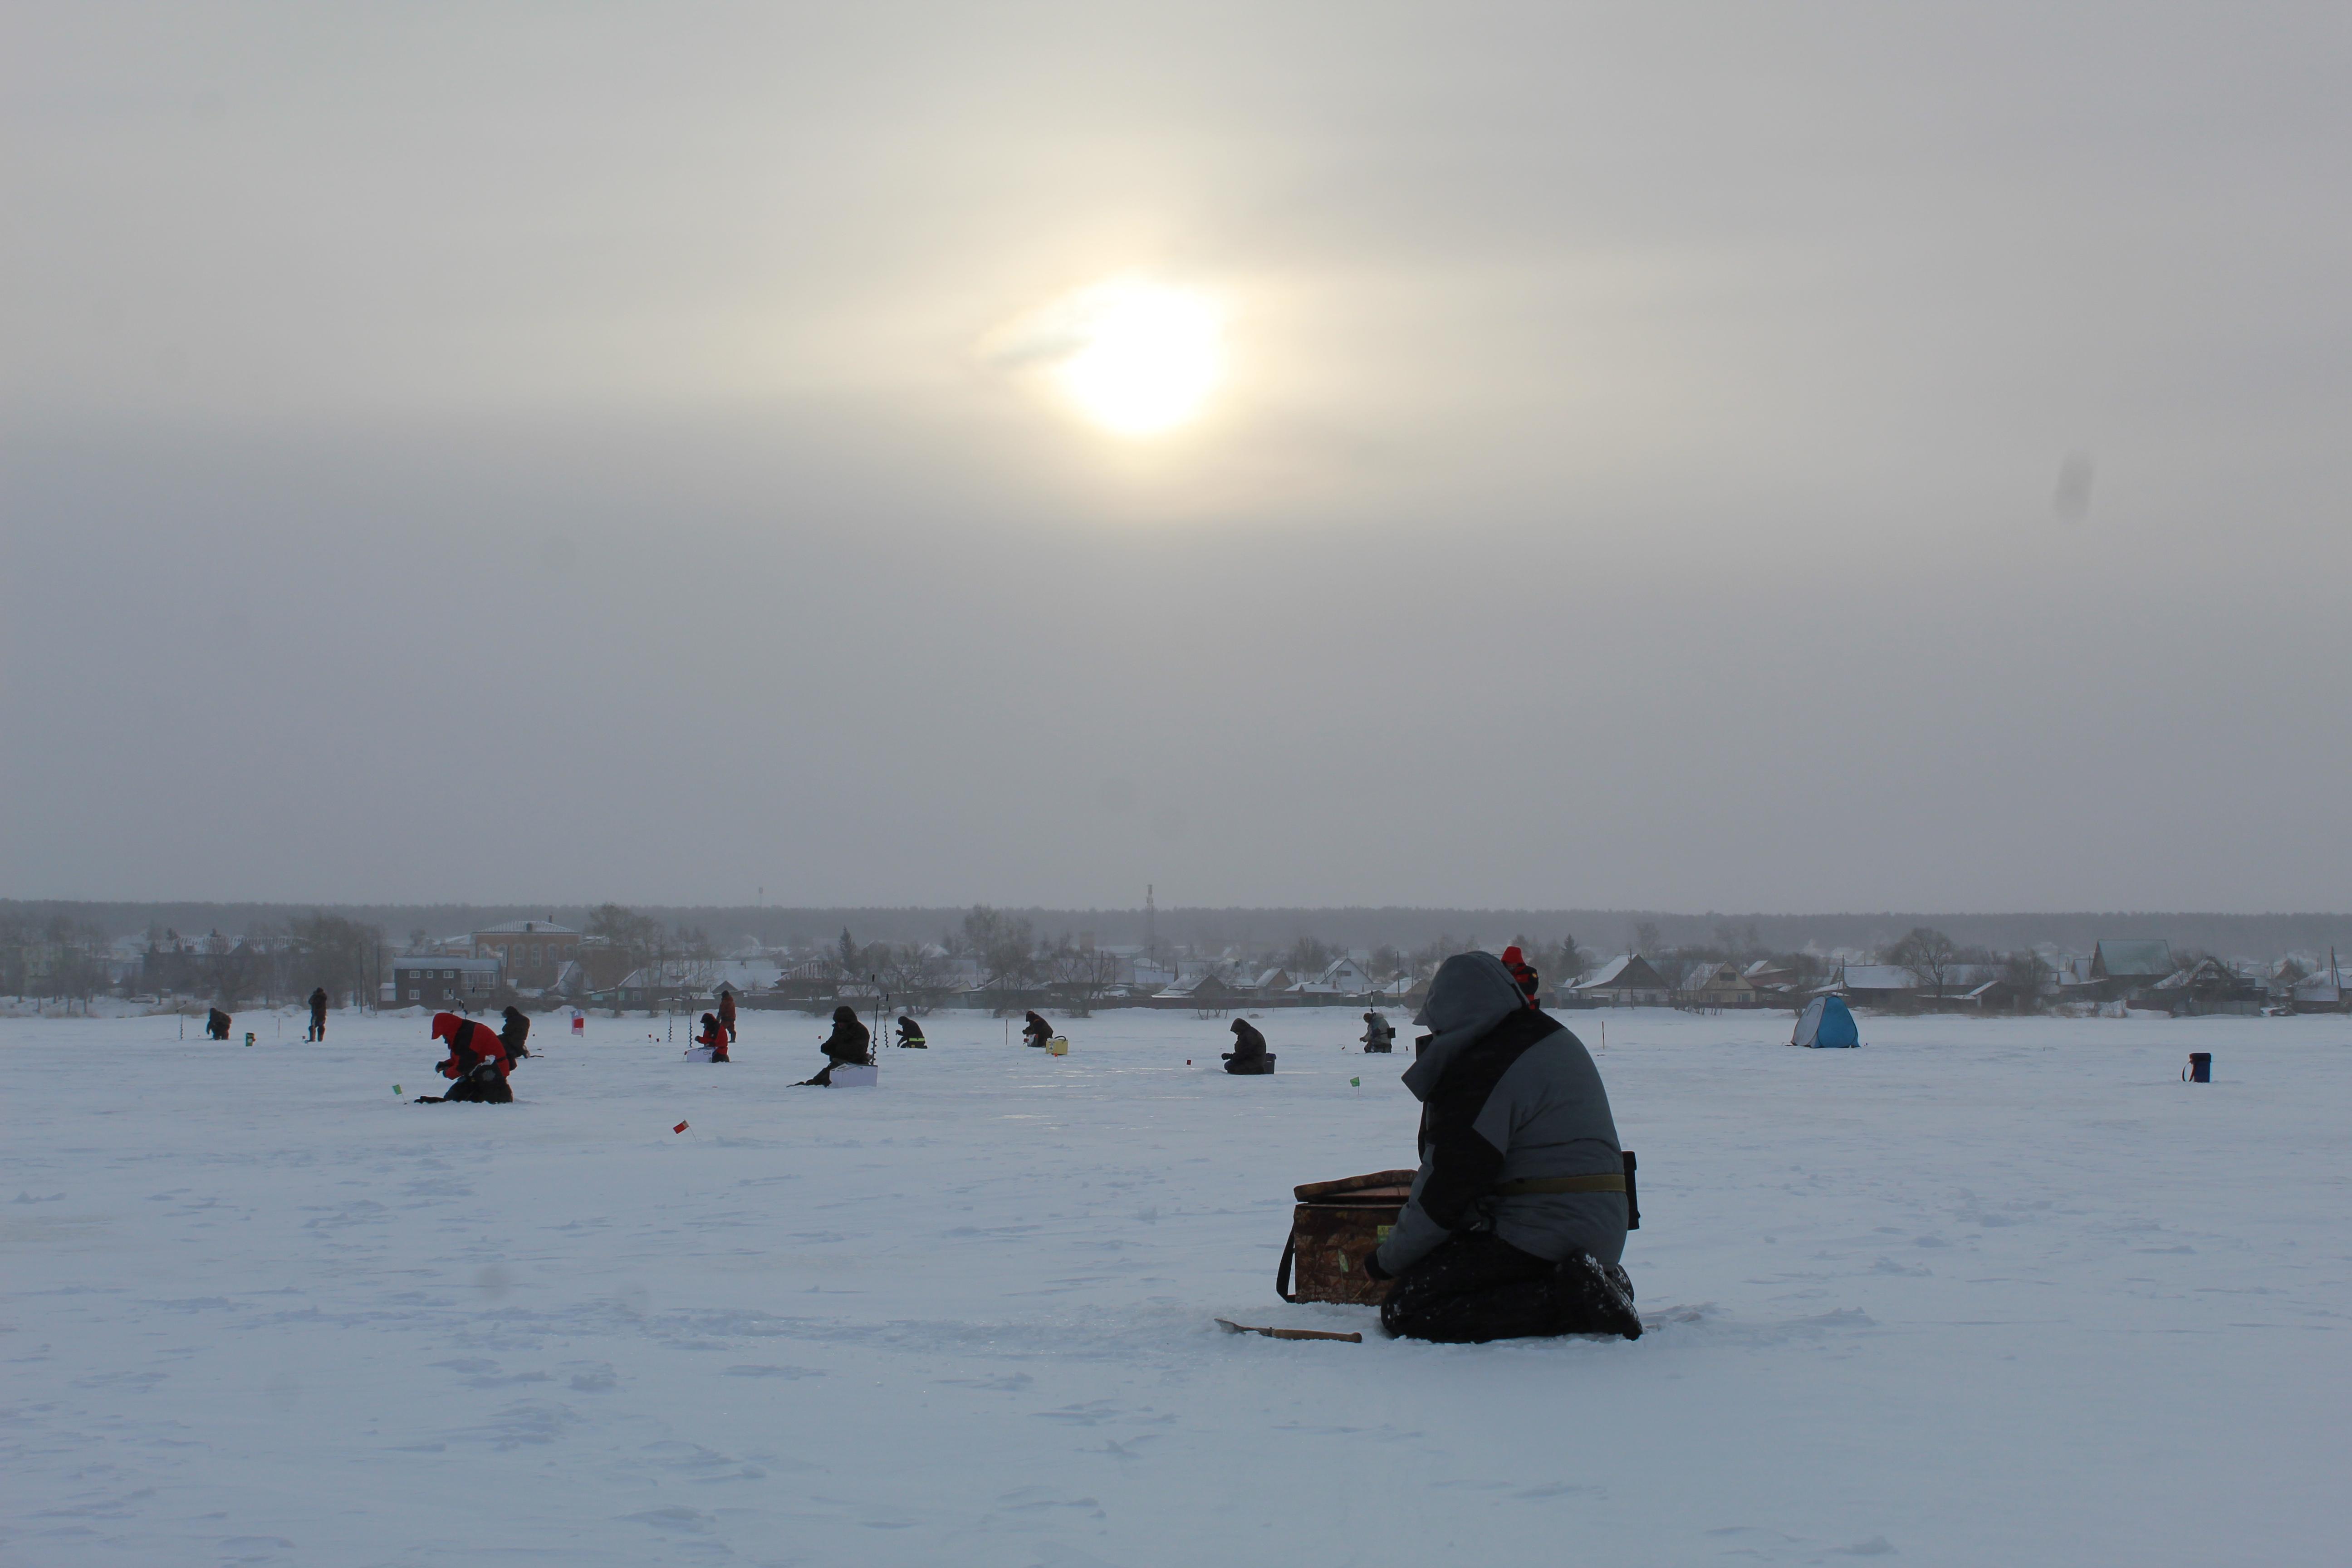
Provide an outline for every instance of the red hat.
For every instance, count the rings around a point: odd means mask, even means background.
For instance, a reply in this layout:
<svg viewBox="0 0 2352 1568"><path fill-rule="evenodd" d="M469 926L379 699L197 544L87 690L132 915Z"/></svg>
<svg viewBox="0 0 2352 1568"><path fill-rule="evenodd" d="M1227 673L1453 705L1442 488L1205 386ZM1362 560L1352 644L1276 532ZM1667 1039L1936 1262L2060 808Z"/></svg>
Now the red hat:
<svg viewBox="0 0 2352 1568"><path fill-rule="evenodd" d="M1507 946L1501 956L1501 960L1507 966L1519 964L1525 962L1524 954L1517 945Z"/></svg>

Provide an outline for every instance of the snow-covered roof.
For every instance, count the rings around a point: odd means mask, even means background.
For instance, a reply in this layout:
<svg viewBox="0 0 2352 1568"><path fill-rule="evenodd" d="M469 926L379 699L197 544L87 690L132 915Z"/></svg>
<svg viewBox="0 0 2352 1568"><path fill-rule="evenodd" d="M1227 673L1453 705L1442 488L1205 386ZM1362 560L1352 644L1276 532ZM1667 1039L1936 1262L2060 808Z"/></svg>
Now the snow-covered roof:
<svg viewBox="0 0 2352 1568"><path fill-rule="evenodd" d="M580 933L572 929L548 921L513 921L481 929L473 933L477 937L488 935L509 934L551 934L575 935Z"/></svg>
<svg viewBox="0 0 2352 1568"><path fill-rule="evenodd" d="M1587 976L1577 988L1599 988L1611 985L1630 963L1634 955L1625 954L1612 960L1601 969Z"/></svg>
<svg viewBox="0 0 2352 1568"><path fill-rule="evenodd" d="M774 960L691 960L675 959L633 970L619 983L622 989L643 989L657 986L691 986L712 992L724 984L740 994L772 988L782 976L782 966Z"/></svg>
<svg viewBox="0 0 2352 1568"><path fill-rule="evenodd" d="M1180 981L1164 988L1158 994L1165 996L1190 996L1205 990L1214 993L1230 991L1230 987L1213 971L1205 971L1188 979Z"/></svg>
<svg viewBox="0 0 2352 1568"><path fill-rule="evenodd" d="M1638 953L1627 953L1614 959L1573 988L1579 990L1595 990L1622 988L1666 989L1667 984Z"/></svg>
<svg viewBox="0 0 2352 1568"><path fill-rule="evenodd" d="M2135 939L2120 941L2101 941L2095 946L2094 962L2108 978L2158 978L2172 973L2175 967L2168 942L2159 939Z"/></svg>
<svg viewBox="0 0 2352 1568"><path fill-rule="evenodd" d="M1895 965L1873 964L1848 964L1840 973L1844 988L1852 990L1892 991L1917 989L1923 982L1910 968Z"/></svg>
<svg viewBox="0 0 2352 1568"><path fill-rule="evenodd" d="M2202 986L2218 985L2240 994L2262 988L2262 980L2242 974L2219 960L2209 956L2193 965L2182 967L2158 983L2154 990L2190 991Z"/></svg>
<svg viewBox="0 0 2352 1568"><path fill-rule="evenodd" d="M494 958L433 954L401 955L392 960L395 971L413 971L452 970L463 973L496 973L500 961Z"/></svg>

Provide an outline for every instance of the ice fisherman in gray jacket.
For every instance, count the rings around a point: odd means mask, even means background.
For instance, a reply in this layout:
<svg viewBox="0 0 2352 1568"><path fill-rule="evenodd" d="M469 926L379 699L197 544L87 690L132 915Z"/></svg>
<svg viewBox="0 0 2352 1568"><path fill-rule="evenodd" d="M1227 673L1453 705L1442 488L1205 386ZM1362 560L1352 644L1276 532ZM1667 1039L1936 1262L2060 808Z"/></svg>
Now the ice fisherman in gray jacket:
<svg viewBox="0 0 2352 1568"><path fill-rule="evenodd" d="M1605 1089L1591 1058L1575 1036L1535 1005L1498 958L1472 952L1445 959L1414 1022L1429 1030L1402 1081L1423 1105L1419 1139L1420 1165L1407 1206L1368 1265L1374 1277L1395 1280L1382 1309L1383 1324L1392 1334L1457 1342L1536 1335L1604 1333L1637 1339L1642 1331L1630 1282L1620 1265L1628 1228L1623 1159Z"/></svg>

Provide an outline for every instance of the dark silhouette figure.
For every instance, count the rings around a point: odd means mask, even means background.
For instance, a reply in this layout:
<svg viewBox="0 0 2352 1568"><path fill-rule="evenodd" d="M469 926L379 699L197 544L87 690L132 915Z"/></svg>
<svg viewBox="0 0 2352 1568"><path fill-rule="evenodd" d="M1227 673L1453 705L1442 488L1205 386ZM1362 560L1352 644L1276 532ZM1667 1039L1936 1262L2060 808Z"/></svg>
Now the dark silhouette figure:
<svg viewBox="0 0 2352 1568"><path fill-rule="evenodd" d="M207 1015L206 1032L211 1039L224 1042L229 1039L232 1023L231 1016L218 1007L213 1007Z"/></svg>
<svg viewBox="0 0 2352 1568"><path fill-rule="evenodd" d="M1270 1075L1274 1070L1276 1058L1268 1050L1265 1037L1245 1020L1235 1018L1231 1026L1235 1038L1235 1050L1223 1054L1224 1070L1230 1074L1245 1076Z"/></svg>
<svg viewBox="0 0 2352 1568"><path fill-rule="evenodd" d="M801 1086L831 1086L833 1070L844 1065L866 1065L870 1063L871 1035L853 1007L842 1004L834 1010L834 1030L821 1047L828 1059L826 1067Z"/></svg>
<svg viewBox="0 0 2352 1568"><path fill-rule="evenodd" d="M530 1028L530 1020L520 1009L513 1005L507 1005L503 1011L503 1025L499 1033L510 1061L517 1062L531 1056L526 1043Z"/></svg>
<svg viewBox="0 0 2352 1568"><path fill-rule="evenodd" d="M736 999L731 990L722 988L719 994L717 1011L717 1021L725 1031L730 1043L734 1042L738 1037Z"/></svg>
<svg viewBox="0 0 2352 1568"><path fill-rule="evenodd" d="M316 1043L323 1040L330 1001L328 994L322 987L314 990L308 1000L310 1014L310 1026L306 1037L306 1042Z"/></svg>
<svg viewBox="0 0 2352 1568"><path fill-rule="evenodd" d="M1034 1047L1044 1047L1053 1037L1054 1032L1050 1025L1037 1012L1031 1010L1026 1013L1026 1020L1023 1033L1025 1045Z"/></svg>
<svg viewBox="0 0 2352 1568"><path fill-rule="evenodd" d="M903 1048L927 1048L927 1040L920 1026L910 1016L901 1016L897 1022L897 1045Z"/></svg>

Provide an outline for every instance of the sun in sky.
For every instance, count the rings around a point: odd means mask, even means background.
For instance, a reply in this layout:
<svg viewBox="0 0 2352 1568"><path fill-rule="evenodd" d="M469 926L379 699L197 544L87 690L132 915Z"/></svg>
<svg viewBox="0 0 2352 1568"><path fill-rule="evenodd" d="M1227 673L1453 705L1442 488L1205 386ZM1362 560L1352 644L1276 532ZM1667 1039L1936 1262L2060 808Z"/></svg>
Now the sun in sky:
<svg viewBox="0 0 2352 1568"><path fill-rule="evenodd" d="M998 357L1046 370L1061 395L1084 418L1114 434L1136 438L1161 434L1190 421L1201 412L1219 380L1222 319L1214 300L1199 291L1151 282L1122 279L1099 283L1066 297L1019 323L998 342Z"/></svg>

